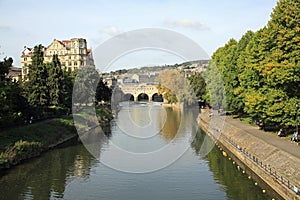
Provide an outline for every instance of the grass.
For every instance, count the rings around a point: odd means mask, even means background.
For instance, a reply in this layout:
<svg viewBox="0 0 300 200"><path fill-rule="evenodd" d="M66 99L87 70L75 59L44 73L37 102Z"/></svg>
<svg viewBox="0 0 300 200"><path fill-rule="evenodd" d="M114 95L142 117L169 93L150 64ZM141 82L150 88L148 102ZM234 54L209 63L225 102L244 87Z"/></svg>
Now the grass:
<svg viewBox="0 0 300 200"><path fill-rule="evenodd" d="M6 129L0 131L0 168L8 168L10 165L19 163L21 160L29 158L39 154L47 149L51 145L57 144L57 143L77 134L72 116L66 116L64 117L58 118L37 122L32 124L28 124L12 128ZM112 114L109 108L103 107L96 108L96 113L98 120L103 122L108 121L112 119Z"/></svg>
<svg viewBox="0 0 300 200"><path fill-rule="evenodd" d="M26 125L9 129L4 130L0 132L0 152L3 152L9 146L19 141L36 142L40 142L42 146L46 147L54 143L71 135L75 134L75 130L72 116L66 116L68 117L57 118Z"/></svg>

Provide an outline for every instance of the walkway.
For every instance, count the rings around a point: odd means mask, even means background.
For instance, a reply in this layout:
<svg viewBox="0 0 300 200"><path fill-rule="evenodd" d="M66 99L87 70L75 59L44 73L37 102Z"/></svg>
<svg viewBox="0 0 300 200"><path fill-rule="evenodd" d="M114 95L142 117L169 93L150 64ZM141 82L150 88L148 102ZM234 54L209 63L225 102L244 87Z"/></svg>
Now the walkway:
<svg viewBox="0 0 300 200"><path fill-rule="evenodd" d="M238 128L243 130L248 133L256 137L261 139L270 144L294 156L300 159L300 146L298 146L294 143L292 143L289 141L287 141L283 138L278 137L276 133L276 135L257 129L258 128L244 123L236 119L234 119L231 117L227 117L226 120L226 122Z"/></svg>

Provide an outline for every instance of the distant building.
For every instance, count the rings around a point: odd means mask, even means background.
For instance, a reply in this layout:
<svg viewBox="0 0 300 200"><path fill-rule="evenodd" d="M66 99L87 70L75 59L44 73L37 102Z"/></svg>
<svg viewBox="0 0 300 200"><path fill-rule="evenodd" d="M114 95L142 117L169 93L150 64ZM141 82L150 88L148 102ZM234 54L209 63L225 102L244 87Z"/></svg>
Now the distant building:
<svg viewBox="0 0 300 200"><path fill-rule="evenodd" d="M10 66L9 74L8 72L7 77L11 78L12 80L18 82L16 81L21 81L22 79L22 68L12 66L11 68Z"/></svg>
<svg viewBox="0 0 300 200"><path fill-rule="evenodd" d="M49 64L52 60L53 55L57 54L61 63L63 69L68 71L72 71L86 65L88 63L92 63L94 62L89 60L92 58L91 52L92 54L91 49L87 49L87 43L85 39L79 38L75 38L68 40L62 40L62 41L54 39L52 43L47 47L43 47L44 57L44 62ZM34 49L25 46L21 56L22 76L23 80L27 80L27 77L29 70L28 66L32 63L31 57L33 54Z"/></svg>

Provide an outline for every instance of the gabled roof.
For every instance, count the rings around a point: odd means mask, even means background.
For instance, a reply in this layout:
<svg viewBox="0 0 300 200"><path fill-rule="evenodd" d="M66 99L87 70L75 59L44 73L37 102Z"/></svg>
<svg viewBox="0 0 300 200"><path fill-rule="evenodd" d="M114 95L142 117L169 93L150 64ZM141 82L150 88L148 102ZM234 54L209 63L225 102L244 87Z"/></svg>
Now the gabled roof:
<svg viewBox="0 0 300 200"><path fill-rule="evenodd" d="M22 52L22 56L33 54L33 48L30 48L25 46Z"/></svg>

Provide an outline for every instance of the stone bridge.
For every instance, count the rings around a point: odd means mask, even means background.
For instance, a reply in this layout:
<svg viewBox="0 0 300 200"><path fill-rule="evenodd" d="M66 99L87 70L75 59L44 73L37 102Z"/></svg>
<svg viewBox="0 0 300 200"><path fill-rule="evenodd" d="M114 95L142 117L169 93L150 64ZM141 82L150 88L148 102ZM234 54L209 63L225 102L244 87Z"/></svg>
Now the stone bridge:
<svg viewBox="0 0 300 200"><path fill-rule="evenodd" d="M145 83L141 84L125 84L119 85L120 89L122 90L125 95L123 96L122 101L150 101L162 102L163 100L162 95L158 95L158 93L157 84L148 84Z"/></svg>

